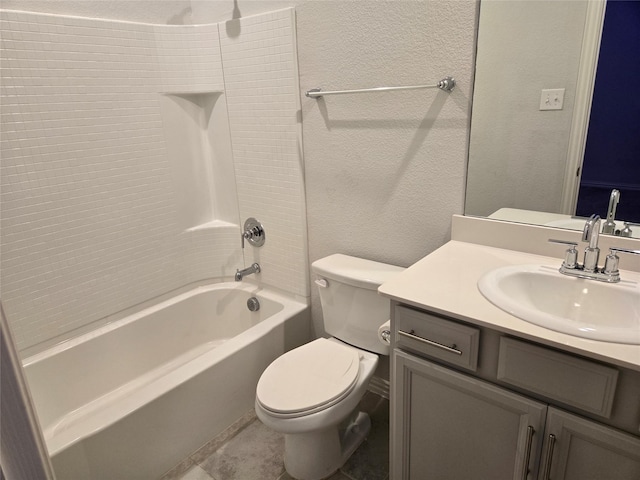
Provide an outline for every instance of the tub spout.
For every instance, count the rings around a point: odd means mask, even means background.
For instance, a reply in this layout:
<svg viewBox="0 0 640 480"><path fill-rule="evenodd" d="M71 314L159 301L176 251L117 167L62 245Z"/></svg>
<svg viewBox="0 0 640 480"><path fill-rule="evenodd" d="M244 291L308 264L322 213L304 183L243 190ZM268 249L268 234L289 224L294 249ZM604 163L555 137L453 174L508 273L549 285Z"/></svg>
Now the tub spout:
<svg viewBox="0 0 640 480"><path fill-rule="evenodd" d="M260 273L261 269L259 264L254 262L251 266L241 270L237 270L236 274L235 275L235 281L242 281L245 276L256 273Z"/></svg>

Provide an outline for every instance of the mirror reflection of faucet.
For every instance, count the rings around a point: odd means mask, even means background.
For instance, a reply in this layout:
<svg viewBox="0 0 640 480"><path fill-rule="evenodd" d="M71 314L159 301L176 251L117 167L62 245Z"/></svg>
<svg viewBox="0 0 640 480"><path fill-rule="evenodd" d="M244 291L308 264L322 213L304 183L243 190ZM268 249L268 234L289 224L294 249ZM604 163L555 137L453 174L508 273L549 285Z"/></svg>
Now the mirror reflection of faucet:
<svg viewBox="0 0 640 480"><path fill-rule="evenodd" d="M622 237L632 237L633 232L631 228L631 226L640 226L640 224L628 222L624 222L624 228L621 230L619 235Z"/></svg>
<svg viewBox="0 0 640 480"><path fill-rule="evenodd" d="M615 234L616 230L615 217L617 207L620 200L620 192L616 188L611 191L608 208L606 220L603 225L602 230L602 234Z"/></svg>
<svg viewBox="0 0 640 480"><path fill-rule="evenodd" d="M619 204L621 195L619 190L614 189L611 191L607 213L606 221L603 224L601 233L625 237L632 237L633 230L632 232L631 226L640 226L639 224L635 224L631 222L623 222L623 228L617 228L615 220L616 212L618 204Z"/></svg>

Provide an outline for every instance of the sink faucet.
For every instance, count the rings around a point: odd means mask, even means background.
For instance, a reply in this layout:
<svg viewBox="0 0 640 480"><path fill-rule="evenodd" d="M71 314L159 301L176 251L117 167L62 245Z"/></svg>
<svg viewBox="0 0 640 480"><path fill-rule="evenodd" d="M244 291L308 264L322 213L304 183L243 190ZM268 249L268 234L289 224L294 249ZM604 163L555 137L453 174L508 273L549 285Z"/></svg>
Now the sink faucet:
<svg viewBox="0 0 640 480"><path fill-rule="evenodd" d="M261 269L260 265L257 263L253 263L251 266L241 270L237 270L235 276L235 281L242 281L245 276L256 273L260 273Z"/></svg>
<svg viewBox="0 0 640 480"><path fill-rule="evenodd" d="M617 206L620 200L620 192L616 188L611 191L607 213L607 217L605 222L602 228L602 233L607 234L615 234L615 217Z"/></svg>
<svg viewBox="0 0 640 480"><path fill-rule="evenodd" d="M597 268L600 250L599 251L598 244L601 220L599 216L594 214L586 221L583 232L582 241L586 242L590 245L585 248L584 261L584 271L590 273L596 272Z"/></svg>
<svg viewBox="0 0 640 480"><path fill-rule="evenodd" d="M640 255L640 250L636 250L614 247L610 247L610 251L606 258L603 269L598 267L599 254L600 250L598 246L599 235L601 219L598 215L593 215L586 221L583 232L582 241L587 242L588 246L585 248L584 261L581 266L577 261L578 253L576 249L577 242L549 239L549 242L563 244L571 246L565 251L565 258L559 270L560 273L567 275L581 278L590 279L611 283L616 283L620 281L620 276L618 268L619 260L617 253L624 253Z"/></svg>

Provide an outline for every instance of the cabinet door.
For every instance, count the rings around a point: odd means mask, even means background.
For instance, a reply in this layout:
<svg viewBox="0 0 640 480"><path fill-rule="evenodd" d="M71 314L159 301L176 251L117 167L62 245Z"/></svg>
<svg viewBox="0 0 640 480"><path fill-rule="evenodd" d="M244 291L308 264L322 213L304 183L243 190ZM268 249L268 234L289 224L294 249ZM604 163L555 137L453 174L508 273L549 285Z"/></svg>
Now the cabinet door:
<svg viewBox="0 0 640 480"><path fill-rule="evenodd" d="M544 480L640 480L640 438L629 435L580 417L549 407L543 451L543 456L539 479Z"/></svg>
<svg viewBox="0 0 640 480"><path fill-rule="evenodd" d="M450 480L519 480L536 478L538 458L547 406L480 380L452 371L394 349L393 357L394 369L392 392L392 451L391 478L395 480Z"/></svg>

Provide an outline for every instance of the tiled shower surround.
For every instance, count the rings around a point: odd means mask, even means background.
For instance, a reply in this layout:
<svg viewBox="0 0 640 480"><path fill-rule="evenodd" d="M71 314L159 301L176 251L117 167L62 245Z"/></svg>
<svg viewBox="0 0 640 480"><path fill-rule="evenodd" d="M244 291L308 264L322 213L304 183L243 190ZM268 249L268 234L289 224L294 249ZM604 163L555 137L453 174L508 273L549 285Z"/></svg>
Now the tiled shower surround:
<svg viewBox="0 0 640 480"><path fill-rule="evenodd" d="M309 295L306 262L306 211L303 184L301 125L296 119L300 114L296 43L292 41L295 23L292 9L240 19L240 35L232 37L233 29L220 27L220 34L235 167L241 218L254 216L269 227L267 241L279 245L277 249L262 249L246 252L255 256L245 258L247 264L258 260L263 268L262 278L272 285L290 292L305 296Z"/></svg>
<svg viewBox="0 0 640 480"><path fill-rule="evenodd" d="M299 107L293 9L240 19L235 38L217 25L183 26L152 25L7 11L1 11L1 186L1 295L19 350L31 352L103 318L193 282L227 277L258 257L263 268L262 281L295 294L307 296L304 202L298 111ZM239 223L251 215L264 222L268 241L260 252L241 250Z"/></svg>

